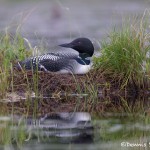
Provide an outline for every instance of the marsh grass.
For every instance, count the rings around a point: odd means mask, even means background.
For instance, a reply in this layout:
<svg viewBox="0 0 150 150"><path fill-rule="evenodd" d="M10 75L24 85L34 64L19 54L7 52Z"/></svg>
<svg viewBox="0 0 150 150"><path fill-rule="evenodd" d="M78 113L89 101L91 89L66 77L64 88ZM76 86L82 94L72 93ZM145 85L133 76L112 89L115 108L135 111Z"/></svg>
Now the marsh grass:
<svg viewBox="0 0 150 150"><path fill-rule="evenodd" d="M6 30L5 32L1 33L0 40L0 98L1 100L6 97L7 93L12 92L13 94L16 85L14 85L14 78L16 73L14 70L14 66L18 63L16 62L21 61L32 55L33 50L29 42L23 38L19 32L16 32L16 34L12 36L9 32L9 31ZM0 143L2 143L5 145L10 145L14 142L16 143L19 148L23 143L26 138L25 134L24 133L24 125L21 123L15 126L18 128L18 129L15 134L11 129L12 125L13 127L13 121L11 122L7 122L3 123L5 124L3 128L0 129L1 136L0 141ZM29 80L26 72L23 72L24 75L23 75L26 80L26 84L28 92L29 91L31 91ZM5 107L5 111L3 111L0 115L8 115L8 109L9 108ZM12 103L11 113L14 114L14 106ZM37 85L36 76L34 81L35 85L35 89L37 89L36 86ZM30 107L31 103L30 104L26 107ZM26 116L28 113L27 111L27 113Z"/></svg>
<svg viewBox="0 0 150 150"><path fill-rule="evenodd" d="M150 61L148 57L150 51L150 47L149 43L150 39L150 35L149 28L146 16L146 11L140 21L134 19L134 21L128 21L128 20L123 23L121 29L117 31L115 27L112 32L108 35L108 39L105 40L101 42L101 56L99 57L95 57L94 60L94 65L96 69L100 69L103 70L104 75L107 76L113 80L117 81L121 88L123 88L130 84L137 86L140 86L144 84L144 80L150 69Z"/></svg>
<svg viewBox="0 0 150 150"><path fill-rule="evenodd" d="M98 90L97 85L92 84L92 80L91 77L93 77L89 74L88 74L86 75L85 76L86 80L81 78L80 81L78 80L77 79L74 75L72 75L76 86L77 93L75 93L79 96L76 96L76 101L77 101L74 111L79 111L80 109L79 105L80 106L82 106L82 111L91 111L93 110L91 109L95 107L92 107L95 103L96 105L96 101L98 98ZM88 105L90 104L90 109ZM84 101L84 104L81 103Z"/></svg>
<svg viewBox="0 0 150 150"><path fill-rule="evenodd" d="M1 95L0 93L1 98L5 95L8 90L11 84L12 90L13 88L13 64L15 64L15 62L20 61L24 59L29 56L31 52L26 49L28 49L25 44L24 40L20 35L19 33L16 33L15 37L12 37L11 34L7 33L9 32L7 31L1 35L0 42L0 87Z"/></svg>

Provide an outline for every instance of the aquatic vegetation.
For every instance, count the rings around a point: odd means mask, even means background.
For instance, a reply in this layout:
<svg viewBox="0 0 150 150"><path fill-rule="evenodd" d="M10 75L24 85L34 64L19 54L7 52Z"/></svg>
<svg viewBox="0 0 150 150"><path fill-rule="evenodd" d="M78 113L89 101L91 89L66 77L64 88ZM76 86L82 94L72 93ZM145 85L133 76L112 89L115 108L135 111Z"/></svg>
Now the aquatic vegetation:
<svg viewBox="0 0 150 150"><path fill-rule="evenodd" d="M150 51L150 47L149 43L150 39L150 33L148 29L148 25L145 14L144 15L140 21L136 20L132 21L127 21L122 25L121 29L118 29L114 28L114 30L108 35L108 39L102 41L101 44L101 54L99 57L95 57L94 60L94 65L97 70L103 70L103 75L111 79L118 82L122 88L132 84L136 86L140 86L144 84L144 80L146 79L149 72L150 68L150 60L149 55Z"/></svg>
<svg viewBox="0 0 150 150"><path fill-rule="evenodd" d="M22 60L31 55L31 51L26 50L29 49L25 44L23 37L21 37L19 33L15 33L17 34L14 36L13 36L6 31L5 33L1 33L0 44L0 92L0 97L3 97L6 93L6 92L10 87L10 85L13 91L13 75L14 69L13 71L13 66L17 61Z"/></svg>

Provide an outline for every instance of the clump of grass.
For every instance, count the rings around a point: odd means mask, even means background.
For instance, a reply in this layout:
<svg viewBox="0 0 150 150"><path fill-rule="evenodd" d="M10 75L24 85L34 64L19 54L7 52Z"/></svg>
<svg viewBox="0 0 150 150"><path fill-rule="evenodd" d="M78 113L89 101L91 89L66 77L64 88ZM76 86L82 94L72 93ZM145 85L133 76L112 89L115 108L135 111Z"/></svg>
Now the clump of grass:
<svg viewBox="0 0 150 150"><path fill-rule="evenodd" d="M10 77L12 73L13 75L13 64L15 64L15 62L19 61L24 59L30 55L31 55L31 51L29 51L28 52L27 47L25 43L25 40L21 37L19 33L15 33L17 34L15 36L11 36L11 33L10 35L7 31L4 33L0 33L1 34L0 43L0 90L1 92L0 96L3 97L6 93L6 92L10 86L10 85L14 86L11 84Z"/></svg>
<svg viewBox="0 0 150 150"><path fill-rule="evenodd" d="M121 87L125 87L129 84L133 84L133 82L136 86L140 86L144 81L145 75L149 72L150 68L150 62L148 57L147 56L150 51L150 45L146 43L149 42L150 38L150 34L147 29L148 25L146 22L145 13L141 21L135 21L135 22L131 24L131 22L123 25L120 30L118 30L114 29L109 35L107 40L106 41L102 41L101 46L102 51L101 52L101 56L99 57L94 58L94 65L96 69L100 69L103 70L104 75L111 77L111 79L117 80L120 83Z"/></svg>

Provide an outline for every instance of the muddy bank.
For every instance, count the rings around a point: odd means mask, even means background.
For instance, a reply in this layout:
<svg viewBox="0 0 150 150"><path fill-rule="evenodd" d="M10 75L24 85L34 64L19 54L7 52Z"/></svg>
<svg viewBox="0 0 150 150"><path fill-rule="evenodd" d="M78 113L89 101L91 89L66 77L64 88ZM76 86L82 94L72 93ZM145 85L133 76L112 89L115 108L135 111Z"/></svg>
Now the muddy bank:
<svg viewBox="0 0 150 150"><path fill-rule="evenodd" d="M134 96L138 93L139 89L133 84L129 85L124 88L121 87L121 81L104 75L102 71L97 71L93 70L87 74L83 75L62 74L41 72L35 73L31 71L23 72L25 71L14 71L13 75L10 78L10 82L13 78L13 87L11 86L8 92L27 93L25 92L33 93L37 96L42 95L40 96L47 97L48 97L56 95L64 96L65 97L71 95L89 95L88 97L94 95L92 94L98 95L98 97L116 96L119 95L123 97L128 95L129 96Z"/></svg>
<svg viewBox="0 0 150 150"><path fill-rule="evenodd" d="M66 74L48 73L42 72L34 73L31 71L26 72L22 72L14 71L13 76L12 74L10 78L10 82L13 78L13 89L11 85L5 97L5 101L11 114L13 107L13 113L18 114L27 114L33 115L33 112L39 115L55 112L61 112L84 111L92 113L103 113L107 111L121 111L126 110L124 105L129 102L131 107L133 107L135 99L139 96L139 89L135 88L134 85L128 85L130 86L122 89L120 87L120 81L114 80L103 75L103 72L99 71L98 72L94 70L85 75L76 75ZM144 95L145 93L140 92Z"/></svg>

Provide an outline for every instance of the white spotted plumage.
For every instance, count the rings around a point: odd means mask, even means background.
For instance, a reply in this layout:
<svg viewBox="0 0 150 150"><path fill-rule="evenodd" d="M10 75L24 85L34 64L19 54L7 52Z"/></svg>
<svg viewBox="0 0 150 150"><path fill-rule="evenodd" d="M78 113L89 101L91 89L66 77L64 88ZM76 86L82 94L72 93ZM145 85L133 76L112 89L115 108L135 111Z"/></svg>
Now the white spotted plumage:
<svg viewBox="0 0 150 150"><path fill-rule="evenodd" d="M58 72L56 68L56 70L57 72L62 73L70 73L83 74L87 73L90 69L91 68L91 64L87 65L82 65L77 62L76 59L81 59L78 54L72 53L47 53L49 54L40 55L42 56L33 57L29 60L32 60L32 62L35 68L38 65L39 70L46 71L52 70L53 72L55 69L55 68L53 69L46 66L50 66L51 64L55 66L56 64L57 66L55 67L59 67L59 68Z"/></svg>

